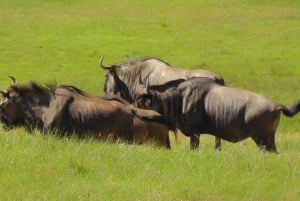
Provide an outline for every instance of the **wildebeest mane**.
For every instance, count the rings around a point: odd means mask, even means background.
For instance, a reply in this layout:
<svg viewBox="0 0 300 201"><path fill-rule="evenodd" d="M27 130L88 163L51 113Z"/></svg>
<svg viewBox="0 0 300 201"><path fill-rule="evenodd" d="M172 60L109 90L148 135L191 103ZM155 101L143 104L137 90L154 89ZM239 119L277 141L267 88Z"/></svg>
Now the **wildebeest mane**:
<svg viewBox="0 0 300 201"><path fill-rule="evenodd" d="M170 64L161 59L154 57L145 57L141 59L139 59L128 57L127 61L123 63L119 64L115 64L110 67L120 67L124 66L133 65L137 64L138 62L142 62L150 60L153 60L151 59L159 61L169 66L171 66Z"/></svg>
<svg viewBox="0 0 300 201"><path fill-rule="evenodd" d="M141 62L153 59L156 60L157 60L169 66L172 66L170 64L163 60L155 57L146 57L140 60Z"/></svg>
<svg viewBox="0 0 300 201"><path fill-rule="evenodd" d="M23 94L31 93L38 94L43 94L51 92L58 88L63 88L71 92L82 96L88 97L91 95L89 95L85 92L71 85L59 85L59 86L56 84L50 83L43 85L38 83L34 81L32 81L27 84L18 85L14 85L10 86L10 90L14 91L22 95Z"/></svg>
<svg viewBox="0 0 300 201"><path fill-rule="evenodd" d="M63 88L67 90L73 92L71 93L75 93L82 96L89 97L90 95L76 87L71 85L61 85L57 87Z"/></svg>
<svg viewBox="0 0 300 201"><path fill-rule="evenodd" d="M31 93L41 94L49 92L49 90L50 90L55 87L53 84L48 84L44 86L34 81L32 81L28 84L20 85L14 85L10 86L10 89L20 94Z"/></svg>

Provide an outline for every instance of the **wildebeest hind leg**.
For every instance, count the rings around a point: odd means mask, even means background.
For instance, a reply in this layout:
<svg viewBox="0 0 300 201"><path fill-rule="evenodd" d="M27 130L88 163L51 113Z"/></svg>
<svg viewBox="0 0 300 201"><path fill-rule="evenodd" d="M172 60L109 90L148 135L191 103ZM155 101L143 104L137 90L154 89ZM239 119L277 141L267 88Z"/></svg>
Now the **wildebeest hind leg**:
<svg viewBox="0 0 300 201"><path fill-rule="evenodd" d="M199 135L195 134L191 134L193 135L190 135L190 149L194 150L199 149L199 142L200 140Z"/></svg>
<svg viewBox="0 0 300 201"><path fill-rule="evenodd" d="M265 140L266 145L264 146L266 146L266 150L270 152L278 153L277 148L276 150L275 139L275 133L271 133L273 134L268 135Z"/></svg>
<svg viewBox="0 0 300 201"><path fill-rule="evenodd" d="M252 138L260 149L271 152L278 153L276 148L275 141L275 133L270 134L265 136L259 137L252 137Z"/></svg>

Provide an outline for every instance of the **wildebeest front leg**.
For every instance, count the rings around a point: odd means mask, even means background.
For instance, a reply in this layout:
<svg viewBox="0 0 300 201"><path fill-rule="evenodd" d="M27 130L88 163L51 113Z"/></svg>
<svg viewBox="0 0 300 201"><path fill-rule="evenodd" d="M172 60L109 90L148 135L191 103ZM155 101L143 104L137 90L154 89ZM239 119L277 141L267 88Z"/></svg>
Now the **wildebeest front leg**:
<svg viewBox="0 0 300 201"><path fill-rule="evenodd" d="M199 149L199 144L200 140L199 135L195 134L191 134L193 135L190 135L190 149L195 150L195 149Z"/></svg>

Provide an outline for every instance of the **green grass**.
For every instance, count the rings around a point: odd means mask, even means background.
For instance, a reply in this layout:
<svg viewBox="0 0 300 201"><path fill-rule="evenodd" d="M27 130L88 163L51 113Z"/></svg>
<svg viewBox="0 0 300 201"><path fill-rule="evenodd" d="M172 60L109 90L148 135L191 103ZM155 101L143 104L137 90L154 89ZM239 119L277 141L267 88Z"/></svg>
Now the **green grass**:
<svg viewBox="0 0 300 201"><path fill-rule="evenodd" d="M300 160L298 147L292 145L285 148L280 155L262 153L251 143L245 142L234 145L225 143L223 152L216 152L211 148L212 141L206 137L200 152L189 151L186 145L179 145L174 142L174 150L170 151L152 148L147 146L133 146L121 144L111 144L107 142L94 142L88 139L83 141L63 139L37 134L29 135L18 130L2 134L0 150L2 154L0 161L0 192L2 200L296 200L299 196L299 168Z"/></svg>
<svg viewBox="0 0 300 201"><path fill-rule="evenodd" d="M98 67L99 56L105 56L104 63L109 64L126 61L126 55L133 57L156 56L176 66L188 68L203 68L214 71L222 75L228 85L248 89L262 93L280 103L291 104L300 97L300 2L292 0L264 0L260 1L246 0L232 0L186 1L172 0L134 1L130 0L114 1L103 1L89 0L85 1L1 0L0 8L0 89L4 89L12 82L6 77L13 74L20 83L35 80L43 83L54 82L61 84L71 84L93 94L103 94L104 71ZM248 200L300 200L300 132L299 115L292 119L282 118L276 137L279 155L264 153L258 150L252 141L248 140L235 144L225 143L221 152L213 151L213 137L202 137L200 152L190 152L187 138L180 136L178 141L172 140L172 150L168 151L147 146L137 146L99 142L43 136L37 132L30 135L21 128L7 132L0 130L0 200Z"/></svg>

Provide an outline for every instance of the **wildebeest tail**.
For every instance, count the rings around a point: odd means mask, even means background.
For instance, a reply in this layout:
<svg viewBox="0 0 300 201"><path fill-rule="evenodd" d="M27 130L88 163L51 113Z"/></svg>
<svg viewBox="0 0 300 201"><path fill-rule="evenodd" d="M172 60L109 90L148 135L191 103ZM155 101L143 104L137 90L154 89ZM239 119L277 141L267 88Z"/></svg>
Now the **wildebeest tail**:
<svg viewBox="0 0 300 201"><path fill-rule="evenodd" d="M144 121L147 121L154 122L166 125L171 130L175 132L176 128L173 122L172 122L164 116L154 111L150 110L146 110L138 108L133 108L132 111L133 114L140 119Z"/></svg>
<svg viewBox="0 0 300 201"><path fill-rule="evenodd" d="M292 117L300 111L300 99L297 101L291 106L289 108L285 106L281 106L281 111L282 109L283 114L289 117Z"/></svg>

